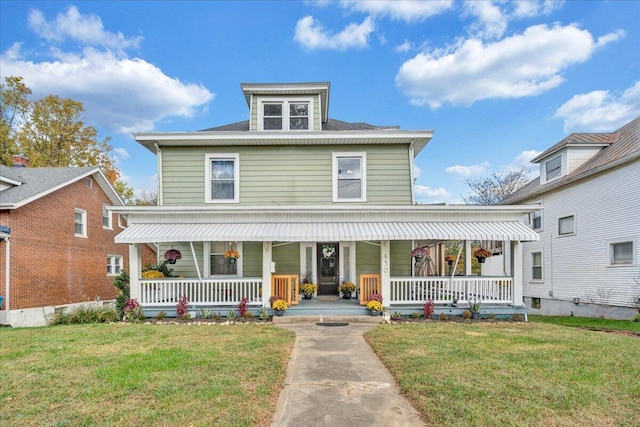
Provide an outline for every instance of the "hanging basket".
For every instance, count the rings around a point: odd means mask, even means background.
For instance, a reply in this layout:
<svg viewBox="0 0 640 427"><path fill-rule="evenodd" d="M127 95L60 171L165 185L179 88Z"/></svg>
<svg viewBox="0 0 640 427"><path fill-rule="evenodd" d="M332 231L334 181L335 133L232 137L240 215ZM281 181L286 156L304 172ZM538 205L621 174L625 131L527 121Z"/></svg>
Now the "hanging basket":
<svg viewBox="0 0 640 427"><path fill-rule="evenodd" d="M229 258L229 264L234 265L235 265L237 260L234 258Z"/></svg>
<svg viewBox="0 0 640 427"><path fill-rule="evenodd" d="M480 264L485 263L486 257L476 257L478 261Z"/></svg>

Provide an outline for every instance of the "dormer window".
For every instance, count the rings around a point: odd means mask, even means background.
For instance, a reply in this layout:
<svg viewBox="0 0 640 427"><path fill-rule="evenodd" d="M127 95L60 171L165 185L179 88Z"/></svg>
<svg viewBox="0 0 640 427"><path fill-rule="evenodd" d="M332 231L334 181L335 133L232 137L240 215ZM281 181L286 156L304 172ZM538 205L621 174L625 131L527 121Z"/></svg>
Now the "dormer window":
<svg viewBox="0 0 640 427"><path fill-rule="evenodd" d="M560 155L553 158L544 163L545 181L550 181L561 176L562 172L562 156Z"/></svg>
<svg viewBox="0 0 640 427"><path fill-rule="evenodd" d="M311 100L303 99L295 99L293 100L262 100L260 103L259 115L260 114L259 122L261 126L260 130L269 131L289 131L312 130L312 125L311 120L312 116L311 111Z"/></svg>

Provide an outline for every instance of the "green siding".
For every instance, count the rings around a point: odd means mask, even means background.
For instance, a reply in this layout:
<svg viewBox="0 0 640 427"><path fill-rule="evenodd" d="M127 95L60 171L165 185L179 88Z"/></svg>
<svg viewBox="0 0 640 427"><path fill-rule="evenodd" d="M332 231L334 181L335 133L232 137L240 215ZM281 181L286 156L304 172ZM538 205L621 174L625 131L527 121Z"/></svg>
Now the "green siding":
<svg viewBox="0 0 640 427"><path fill-rule="evenodd" d="M276 265L276 272L273 274L286 275L300 275L300 243L294 243L279 245L275 242L272 251L272 258Z"/></svg>
<svg viewBox="0 0 640 427"><path fill-rule="evenodd" d="M243 273L244 277L262 277L262 261L263 259L262 242L243 242L242 246L243 266Z"/></svg>
<svg viewBox="0 0 640 427"><path fill-rule="evenodd" d="M251 113L250 122L250 130L253 131L257 131L258 127L258 97L254 96L251 99L251 106L250 115Z"/></svg>
<svg viewBox="0 0 640 427"><path fill-rule="evenodd" d="M191 278L197 278L198 276L190 246L188 243L177 243L168 245L164 244L160 244L160 261L164 260L163 256L166 251L173 248L180 251L182 258L172 265L168 267L173 269L172 276L179 276ZM203 247L201 242L194 242L194 250L196 254L196 257L202 265L203 259ZM203 265L200 266L201 275L203 272Z"/></svg>
<svg viewBox="0 0 640 427"><path fill-rule="evenodd" d="M380 274L380 246L362 242L356 242L356 275L358 282L360 274Z"/></svg>
<svg viewBox="0 0 640 427"><path fill-rule="evenodd" d="M411 259L412 241L391 241L390 244L391 266L390 273L392 277L411 276Z"/></svg>
<svg viewBox="0 0 640 427"><path fill-rule="evenodd" d="M199 205L205 203L205 153L239 153L240 163L240 204L289 204L293 205L332 204L332 152L367 152L367 204L411 204L411 187L409 159L406 146L378 145L373 146L351 145L337 146L288 146L194 147L168 147L163 149L163 200L165 205Z"/></svg>

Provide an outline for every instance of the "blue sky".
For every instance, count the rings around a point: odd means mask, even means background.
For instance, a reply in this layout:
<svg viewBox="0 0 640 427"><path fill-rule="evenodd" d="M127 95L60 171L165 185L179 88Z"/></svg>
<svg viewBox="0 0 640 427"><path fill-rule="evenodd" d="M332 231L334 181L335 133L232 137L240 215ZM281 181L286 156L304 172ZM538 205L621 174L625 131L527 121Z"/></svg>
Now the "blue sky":
<svg viewBox="0 0 640 427"><path fill-rule="evenodd" d="M132 132L192 131L248 119L248 110L239 83L331 81L330 118L384 125L400 125L404 130L434 129L434 138L417 158L416 200L423 203L459 203L469 189L464 181L527 165L531 158L572 132L613 131L640 113L640 1L495 1L360 1L256 2L190 1L175 2L129 1L0 1L0 76L21 75L36 97L52 94L84 102L86 123L95 126L103 137L112 136L113 153L126 181L137 190L155 190L156 157L133 141Z"/></svg>

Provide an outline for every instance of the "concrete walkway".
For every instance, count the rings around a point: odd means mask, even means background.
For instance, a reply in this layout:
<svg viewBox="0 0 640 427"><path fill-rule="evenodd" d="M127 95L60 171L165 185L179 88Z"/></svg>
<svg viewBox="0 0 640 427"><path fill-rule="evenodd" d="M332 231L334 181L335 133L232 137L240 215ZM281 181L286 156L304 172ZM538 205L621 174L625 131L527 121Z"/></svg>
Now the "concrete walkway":
<svg viewBox="0 0 640 427"><path fill-rule="evenodd" d="M391 375L364 340L363 333L380 323L380 318L362 316L351 318L325 316L324 323L349 322L349 326L317 326L319 319L316 315L312 319L301 316L277 318L276 325L294 331L296 339L284 387L279 398L277 409L272 427L352 426L424 426L417 413L408 401L399 394L399 390Z"/></svg>

